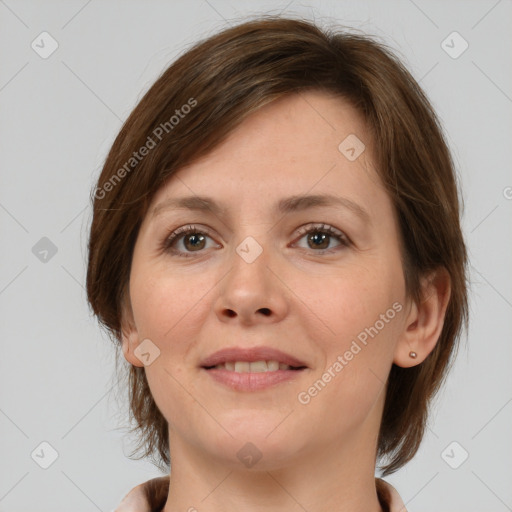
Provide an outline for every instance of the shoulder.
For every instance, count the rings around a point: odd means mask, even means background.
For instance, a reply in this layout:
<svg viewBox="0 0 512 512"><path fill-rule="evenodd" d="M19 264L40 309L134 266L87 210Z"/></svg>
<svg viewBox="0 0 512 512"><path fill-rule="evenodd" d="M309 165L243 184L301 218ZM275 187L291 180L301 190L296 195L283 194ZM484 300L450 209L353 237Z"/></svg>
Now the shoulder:
<svg viewBox="0 0 512 512"><path fill-rule="evenodd" d="M380 500L384 502L388 507L389 512L408 512L398 492L392 485L385 481L379 478L375 479L377 491Z"/></svg>
<svg viewBox="0 0 512 512"><path fill-rule="evenodd" d="M125 497L114 512L160 512L165 505L167 499L169 486L169 476L165 476L151 479L133 488Z"/></svg>
<svg viewBox="0 0 512 512"><path fill-rule="evenodd" d="M167 499L169 486L169 476L152 479L132 489L115 510L115 512L160 512L163 508ZM377 477L375 480L379 500L386 505L388 512L407 512L404 504L397 490L389 483Z"/></svg>

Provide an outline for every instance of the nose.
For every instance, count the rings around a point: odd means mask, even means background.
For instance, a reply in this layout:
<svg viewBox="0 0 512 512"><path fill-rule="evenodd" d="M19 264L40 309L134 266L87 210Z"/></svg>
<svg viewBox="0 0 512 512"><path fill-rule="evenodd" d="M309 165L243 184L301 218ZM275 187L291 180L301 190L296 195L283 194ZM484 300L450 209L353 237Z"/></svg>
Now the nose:
<svg viewBox="0 0 512 512"><path fill-rule="evenodd" d="M219 319L224 322L235 322L247 326L259 323L273 323L282 320L288 312L287 288L284 282L282 274L272 262L267 250L263 250L256 258L246 257L242 243L229 260L230 269L219 284L219 290L214 307L216 313ZM249 249L254 250L253 246Z"/></svg>

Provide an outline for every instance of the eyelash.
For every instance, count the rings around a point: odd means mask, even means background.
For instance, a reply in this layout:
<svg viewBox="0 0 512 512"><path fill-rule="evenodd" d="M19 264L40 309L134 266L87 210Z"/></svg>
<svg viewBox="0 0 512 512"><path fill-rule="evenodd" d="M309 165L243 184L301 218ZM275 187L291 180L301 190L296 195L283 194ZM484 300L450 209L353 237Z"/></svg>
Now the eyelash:
<svg viewBox="0 0 512 512"><path fill-rule="evenodd" d="M319 250L311 250L316 254L329 254L335 252L341 248L339 247L347 247L351 245L351 242L348 237L331 226L324 224L317 225L309 225L299 230L299 237L297 241L301 239L305 235L312 233L323 233L335 238L340 242L340 245L334 248ZM186 225L170 233L163 241L161 248L164 252L171 253L180 257L193 257L193 253L184 253L173 248L172 245L185 235L194 233L195 234L200 234L210 236L208 230L201 229L193 225Z"/></svg>

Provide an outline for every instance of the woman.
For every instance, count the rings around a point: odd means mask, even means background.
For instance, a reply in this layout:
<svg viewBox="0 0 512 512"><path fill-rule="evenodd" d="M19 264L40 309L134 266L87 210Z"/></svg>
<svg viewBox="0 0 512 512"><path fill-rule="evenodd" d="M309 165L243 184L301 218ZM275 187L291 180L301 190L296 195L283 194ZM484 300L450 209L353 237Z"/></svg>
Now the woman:
<svg viewBox="0 0 512 512"><path fill-rule="evenodd" d="M178 511L335 510L346 512L404 510L399 494L374 474L378 460L384 477L400 468L414 456L423 438L429 404L445 376L467 317L466 251L460 227L457 186L453 164L436 116L420 87L391 52L368 37L321 30L309 22L265 16L223 31L188 50L157 80L126 121L109 154L94 193L94 216L90 232L87 290L91 306L129 362L131 411L140 435L140 447L171 475L135 488L118 510Z"/></svg>

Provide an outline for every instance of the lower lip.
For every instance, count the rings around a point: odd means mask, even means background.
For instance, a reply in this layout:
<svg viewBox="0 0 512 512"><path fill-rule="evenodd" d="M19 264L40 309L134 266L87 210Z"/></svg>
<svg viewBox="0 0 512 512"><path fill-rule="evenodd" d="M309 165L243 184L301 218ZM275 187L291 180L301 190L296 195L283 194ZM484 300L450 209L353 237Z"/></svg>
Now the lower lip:
<svg viewBox="0 0 512 512"><path fill-rule="evenodd" d="M249 372L243 373L222 369L211 369L207 370L203 368L213 379L220 383L225 385L230 388L239 391L256 391L266 389L281 383L293 380L301 376L304 370L282 370L253 373Z"/></svg>

